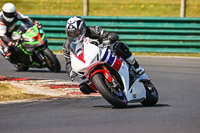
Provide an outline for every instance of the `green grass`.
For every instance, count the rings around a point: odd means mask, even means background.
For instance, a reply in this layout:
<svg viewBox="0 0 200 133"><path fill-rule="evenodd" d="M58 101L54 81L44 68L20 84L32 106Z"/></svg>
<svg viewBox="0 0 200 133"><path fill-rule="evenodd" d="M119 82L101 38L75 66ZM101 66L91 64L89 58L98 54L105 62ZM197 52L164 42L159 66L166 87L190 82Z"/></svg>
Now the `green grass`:
<svg viewBox="0 0 200 133"><path fill-rule="evenodd" d="M91 16L139 16L160 17L179 17L180 15L180 4L181 0L128 0L124 1L120 0L89 0L89 6L90 4L89 11L90 9L89 14ZM28 0L9 0L11 2L13 2L16 6L18 11L24 14L34 14L43 15L41 14L50 15L78 15L82 16L83 14L83 0L36 0L32 1ZM200 17L200 0L187 0L186 17ZM0 2L0 6L2 6L5 2L9 1L7 0L1 0Z"/></svg>
<svg viewBox="0 0 200 133"><path fill-rule="evenodd" d="M34 94L29 94L25 93L25 90L21 88L14 86L13 86L8 83L0 83L0 101L5 101L16 100L31 99L46 98L51 97L49 96Z"/></svg>

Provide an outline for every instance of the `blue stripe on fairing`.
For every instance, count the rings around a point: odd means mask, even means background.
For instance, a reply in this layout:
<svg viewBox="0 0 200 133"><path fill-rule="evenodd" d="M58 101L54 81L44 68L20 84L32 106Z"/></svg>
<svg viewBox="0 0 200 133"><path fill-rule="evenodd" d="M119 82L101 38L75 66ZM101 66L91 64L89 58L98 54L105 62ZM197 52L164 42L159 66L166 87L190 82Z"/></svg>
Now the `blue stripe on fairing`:
<svg viewBox="0 0 200 133"><path fill-rule="evenodd" d="M107 62L109 65L112 65L115 59L115 56L111 56L113 55L111 51L111 53L110 56Z"/></svg>
<svg viewBox="0 0 200 133"><path fill-rule="evenodd" d="M83 56L84 58L84 43L82 46L82 50Z"/></svg>
<svg viewBox="0 0 200 133"><path fill-rule="evenodd" d="M108 52L108 48L107 48L105 53L102 59L101 60L101 61L105 61L106 57L107 59Z"/></svg>

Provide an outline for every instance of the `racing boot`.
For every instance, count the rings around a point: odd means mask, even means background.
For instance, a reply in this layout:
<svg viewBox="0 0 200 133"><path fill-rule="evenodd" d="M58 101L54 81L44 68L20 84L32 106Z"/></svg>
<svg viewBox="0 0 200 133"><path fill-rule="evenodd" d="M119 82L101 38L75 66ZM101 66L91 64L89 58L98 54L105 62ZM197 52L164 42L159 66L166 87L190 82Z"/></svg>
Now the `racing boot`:
<svg viewBox="0 0 200 133"><path fill-rule="evenodd" d="M4 52L4 58L10 61L11 52L10 52L6 54Z"/></svg>
<svg viewBox="0 0 200 133"><path fill-rule="evenodd" d="M146 76L144 68L141 67L135 59L133 55L131 53L131 56L126 59L126 62L130 64L130 65L134 67L137 74L140 78L141 79L148 79L147 74Z"/></svg>
<svg viewBox="0 0 200 133"><path fill-rule="evenodd" d="M5 47L4 50L3 54L4 58L8 60L9 61L10 61L11 53L11 51L10 53L8 47Z"/></svg>

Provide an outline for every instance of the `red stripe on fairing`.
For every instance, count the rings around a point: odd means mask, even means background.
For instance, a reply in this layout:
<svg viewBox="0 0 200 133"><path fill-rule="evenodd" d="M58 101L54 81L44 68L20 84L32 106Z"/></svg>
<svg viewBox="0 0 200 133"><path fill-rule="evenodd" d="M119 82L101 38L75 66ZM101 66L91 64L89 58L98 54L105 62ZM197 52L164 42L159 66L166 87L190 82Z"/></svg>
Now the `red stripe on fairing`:
<svg viewBox="0 0 200 133"><path fill-rule="evenodd" d="M77 56L81 61L85 63L84 56L83 57L83 53L82 51L81 55Z"/></svg>
<svg viewBox="0 0 200 133"><path fill-rule="evenodd" d="M40 36L39 31L36 37L36 41L37 40L42 44L44 44L43 40L41 38L41 34Z"/></svg>
<svg viewBox="0 0 200 133"><path fill-rule="evenodd" d="M114 63L113 68L118 71L119 71L120 68L122 64L122 61L119 59L117 57Z"/></svg>
<svg viewBox="0 0 200 133"><path fill-rule="evenodd" d="M83 52L84 50L83 51L84 46L83 48L84 44L82 47L82 51L81 49L82 52L78 57L77 54L74 54L75 56L76 57L80 60L85 63ZM86 41L87 41L87 40L86 39Z"/></svg>

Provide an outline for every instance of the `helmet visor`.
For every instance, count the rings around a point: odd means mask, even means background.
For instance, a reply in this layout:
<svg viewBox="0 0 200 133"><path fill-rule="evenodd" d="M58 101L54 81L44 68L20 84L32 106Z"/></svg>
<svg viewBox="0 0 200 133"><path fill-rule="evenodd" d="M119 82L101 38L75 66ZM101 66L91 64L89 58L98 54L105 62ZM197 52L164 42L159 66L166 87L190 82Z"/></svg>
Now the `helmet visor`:
<svg viewBox="0 0 200 133"><path fill-rule="evenodd" d="M70 39L74 39L80 35L81 31L78 29L76 30L72 30L67 32L68 36Z"/></svg>
<svg viewBox="0 0 200 133"><path fill-rule="evenodd" d="M16 14L16 12L9 13L3 12L4 16L8 18L14 18Z"/></svg>

